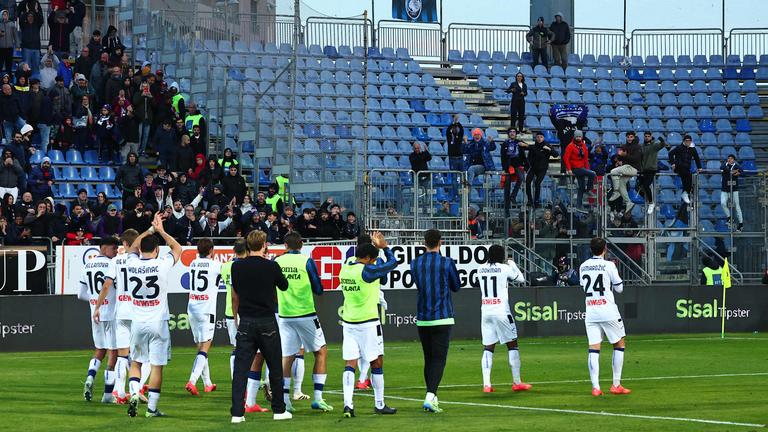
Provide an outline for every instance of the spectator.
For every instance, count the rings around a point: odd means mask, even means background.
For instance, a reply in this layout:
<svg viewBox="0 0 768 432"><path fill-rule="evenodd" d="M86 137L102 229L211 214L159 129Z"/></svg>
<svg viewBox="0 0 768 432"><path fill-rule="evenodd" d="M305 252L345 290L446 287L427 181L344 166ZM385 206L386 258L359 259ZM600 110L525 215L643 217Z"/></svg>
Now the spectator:
<svg viewBox="0 0 768 432"><path fill-rule="evenodd" d="M202 237L203 231L195 215L195 207L188 203L184 208L184 216L176 221L177 231L177 238L179 238L182 245L192 245L194 237Z"/></svg>
<svg viewBox="0 0 768 432"><path fill-rule="evenodd" d="M186 112L185 100L184 96L180 93L179 89L179 85L177 82L173 82L169 87L169 91L171 99L171 104L174 112L176 116L182 119L185 118L187 111Z"/></svg>
<svg viewBox="0 0 768 432"><path fill-rule="evenodd" d="M25 174L21 164L17 159L13 157L12 153L6 149L3 153L2 162L0 165L0 195L10 194L13 198L14 203L17 200L19 192L19 188L18 186Z"/></svg>
<svg viewBox="0 0 768 432"><path fill-rule="evenodd" d="M34 208L35 206L31 192L27 191L22 194L21 200L17 201L14 207L14 214L20 214L25 215L28 213L34 213ZM12 217L8 219L11 221L14 219Z"/></svg>
<svg viewBox="0 0 768 432"><path fill-rule="evenodd" d="M484 174L486 170L493 171L494 169L493 159L490 153L496 150L496 146L491 138L488 142L484 139L481 129L476 128L472 130L472 141L467 141L465 136L465 142L463 148L463 152L465 155L465 166L467 173L467 182L472 185L476 176Z"/></svg>
<svg viewBox="0 0 768 432"><path fill-rule="evenodd" d="M51 11L48 17L48 25L50 30L49 42L54 52L58 58L63 59L69 57L70 47L70 36L75 27L71 21L72 15L69 10L58 10L56 11Z"/></svg>
<svg viewBox="0 0 768 432"><path fill-rule="evenodd" d="M642 149L634 132L630 131L626 133L626 143L617 151L617 158L619 165L610 171L611 179L613 187L613 191L608 201L615 201L620 197L623 199L625 212L629 212L635 204L629 199L627 186L631 178L637 175L641 165Z"/></svg>
<svg viewBox="0 0 768 432"><path fill-rule="evenodd" d="M138 189L140 191L139 196L141 200L145 202L146 205L153 205L153 201L155 194L155 190L159 188L155 183L153 174L148 171L144 171L144 181ZM153 207L157 208L156 203Z"/></svg>
<svg viewBox="0 0 768 432"><path fill-rule="evenodd" d="M484 234L486 226L484 213L479 211L473 204L468 209L468 226L470 231L470 235L472 239L482 238Z"/></svg>
<svg viewBox="0 0 768 432"><path fill-rule="evenodd" d="M93 239L93 234L87 231L86 227L81 226L72 231L68 230L66 233L66 238L65 245L69 246L82 245L90 245Z"/></svg>
<svg viewBox="0 0 768 432"><path fill-rule="evenodd" d="M10 20L9 11L4 9L0 15L0 65L7 74L12 74L13 57L14 49L20 45L18 38L18 32L14 20Z"/></svg>
<svg viewBox="0 0 768 432"><path fill-rule="evenodd" d="M134 195L134 191L141 185L143 176L143 168L138 163L138 156L134 153L129 153L125 164L118 169L115 179L115 185L122 193L122 197L124 204L126 199Z"/></svg>
<svg viewBox="0 0 768 432"><path fill-rule="evenodd" d="M94 219L100 218L106 214L108 208L111 203L104 192L98 192L96 198L95 202L91 202L87 197L87 190L85 196L85 202L81 204L85 206L89 211ZM81 189L82 192L85 189Z"/></svg>
<svg viewBox="0 0 768 432"><path fill-rule="evenodd" d="M137 200L133 209L125 211L123 221L123 230L133 229L137 230L142 229L145 231L151 226L153 211L150 209L145 209L143 201Z"/></svg>
<svg viewBox="0 0 768 432"><path fill-rule="evenodd" d="M247 186L244 177L238 173L238 165L229 165L228 173L222 180L223 192L227 197L231 197L236 200L236 204L239 205L243 202L243 199L247 192Z"/></svg>
<svg viewBox="0 0 768 432"><path fill-rule="evenodd" d="M17 16L17 6L15 0L0 0L0 11L7 11L9 16L9 21L15 21ZM9 221L9 223L11 222L13 221Z"/></svg>
<svg viewBox="0 0 768 432"><path fill-rule="evenodd" d="M539 231L535 234L537 239L555 239L558 235L559 229L557 224L550 209L545 209L541 217L533 227L533 228ZM556 245L545 240L541 242L537 242L536 248L536 252L548 260L553 260L555 256Z"/></svg>
<svg viewBox="0 0 768 432"><path fill-rule="evenodd" d="M50 98L41 91L40 82L37 78L33 78L31 81L27 112L25 114L28 124L34 127L37 133L40 143L38 148L45 154L47 153L50 137L50 132L51 128L54 123L52 106Z"/></svg>
<svg viewBox="0 0 768 432"><path fill-rule="evenodd" d="M208 212L204 215L207 217L200 219L200 225L203 231L203 237L222 237L227 235L226 229L232 224L232 217L227 217L224 221L219 221L219 216L218 212Z"/></svg>
<svg viewBox="0 0 768 432"><path fill-rule="evenodd" d="M197 194L196 186L193 181L190 181L188 175L182 171L178 176L173 195L174 199L182 202L182 204L187 204L193 201Z"/></svg>
<svg viewBox="0 0 768 432"><path fill-rule="evenodd" d="M726 161L722 162L720 169L722 174L722 180L720 198L720 203L728 219L728 223L732 224L731 212L732 208L735 209L736 217L738 225L736 231L741 232L743 228L743 217L740 205L738 179L742 172L741 168L736 159L736 155L729 154ZM729 206L729 199L731 206Z"/></svg>
<svg viewBox="0 0 768 432"><path fill-rule="evenodd" d="M539 17L535 26L527 33L526 38L530 45L533 63L533 68L541 62L548 70L549 67L547 53L547 47L555 35L550 30L545 27L543 17Z"/></svg>
<svg viewBox="0 0 768 432"><path fill-rule="evenodd" d="M320 210L320 219L318 229L318 237L322 238L331 239L336 239L340 238L340 233L334 221L330 219L330 214L324 210Z"/></svg>
<svg viewBox="0 0 768 432"><path fill-rule="evenodd" d="M63 87L69 91L67 87L63 85L63 77L58 77L58 71L59 59L52 52L48 52L41 59L42 67L39 72L42 89L50 91L60 79ZM67 107L71 113L72 104L70 99Z"/></svg>
<svg viewBox="0 0 768 432"><path fill-rule="evenodd" d="M638 179L640 184L640 194L648 204L647 214L653 214L655 209L653 188L655 176L658 170L658 152L667 146L662 136L656 141L649 130L644 133L644 141L642 149L641 164L640 175Z"/></svg>
<svg viewBox="0 0 768 432"><path fill-rule="evenodd" d="M556 268L550 277L550 282L559 287L572 286L579 286L578 270L571 269L568 260L565 256L561 256L556 261Z"/></svg>
<svg viewBox="0 0 768 432"><path fill-rule="evenodd" d="M102 39L101 31L97 29L92 32L92 35L87 46L89 50L90 57L94 60L101 57L101 54L103 50Z"/></svg>
<svg viewBox="0 0 768 432"><path fill-rule="evenodd" d="M455 171L463 171L464 169L463 153L464 133L464 128L460 122L459 114L453 114L451 125L446 128L446 134L447 148L449 163L449 169Z"/></svg>
<svg viewBox="0 0 768 432"><path fill-rule="evenodd" d="M158 153L159 158L158 165L168 167L176 158L176 144L175 133L172 128L172 124L170 120L163 121L162 127L156 130L153 140L153 147Z"/></svg>
<svg viewBox="0 0 768 432"><path fill-rule="evenodd" d="M524 158L524 149L528 147L527 144L517 139L517 130L510 126L508 133L508 137L501 146L501 160L503 176L502 179L504 190L504 202L505 216L509 217L510 202L513 201L517 202L517 195L522 185L525 181ZM515 186L510 195L511 184L515 180Z"/></svg>
<svg viewBox="0 0 768 432"><path fill-rule="evenodd" d="M77 150L82 154L87 148L91 147L91 134L94 123L94 117L91 110L90 99L88 96L82 96L81 99L74 99L79 102L73 110L73 125L75 133L74 140L74 144Z"/></svg>
<svg viewBox="0 0 768 432"><path fill-rule="evenodd" d="M453 217L455 216L452 211L450 202L448 200L444 200L441 202L441 206L440 208L435 214L436 217Z"/></svg>
<svg viewBox="0 0 768 432"><path fill-rule="evenodd" d="M195 164L195 155L189 144L190 143L190 139L188 135L184 134L180 138L176 154L176 160L172 171L186 173L192 169Z"/></svg>
<svg viewBox="0 0 768 432"><path fill-rule="evenodd" d="M205 175L206 171L206 160L204 154L196 154L195 159L194 166L187 171L188 176L191 181L194 181L203 186L207 185L207 180Z"/></svg>
<svg viewBox="0 0 768 432"><path fill-rule="evenodd" d="M557 12L554 17L554 21L550 25L549 29L552 33L553 37L551 43L553 59L553 63L561 66L564 71L567 67L568 53L568 44L571 38L571 32L568 23L564 21L562 12Z"/></svg>
<svg viewBox="0 0 768 432"><path fill-rule="evenodd" d="M535 140L534 145L528 146L527 157L529 168L526 174L526 192L528 200L528 205L536 208L540 206L541 185L546 175L549 165L550 157L559 155L544 140L544 134L539 130L535 135ZM535 183L533 191L531 186Z"/></svg>
<svg viewBox="0 0 768 432"><path fill-rule="evenodd" d="M691 136L686 134L682 143L670 151L668 155L672 170L681 178L683 188L682 199L685 204L691 204L692 184L692 162L696 162L697 171L701 172L702 164L698 153L692 140Z"/></svg>
<svg viewBox="0 0 768 432"><path fill-rule="evenodd" d="M216 184L220 183L223 178L223 170L222 168L214 157L210 157L207 162L206 168L204 172L204 177L205 179L203 184L210 185Z"/></svg>
<svg viewBox="0 0 768 432"><path fill-rule="evenodd" d="M156 187L152 193L152 197L149 201L152 206L157 209L163 209L166 207L172 207L173 203L172 198L168 195L167 195L162 187Z"/></svg>
<svg viewBox="0 0 768 432"><path fill-rule="evenodd" d="M212 193L207 200L208 208L209 211L212 211L214 206L222 209L229 205L231 199L223 193L223 186L217 182L212 188Z"/></svg>
<svg viewBox="0 0 768 432"><path fill-rule="evenodd" d="M98 153L99 161L105 161L110 164L116 160L117 148L117 144L120 140L118 129L109 105L106 104L102 106L99 117L95 121L95 133L97 140Z"/></svg>
<svg viewBox="0 0 768 432"><path fill-rule="evenodd" d="M224 172L228 171L229 167L233 165L238 167L239 163L235 157L233 151L229 148L225 148L222 158L218 159L218 164Z"/></svg>
<svg viewBox="0 0 768 432"><path fill-rule="evenodd" d="M76 58L74 67L73 68L73 72L77 77L77 74L82 74L86 79L91 80L91 74L94 62L90 54L90 48L87 46L81 50L81 54Z"/></svg>
<svg viewBox="0 0 768 432"><path fill-rule="evenodd" d="M109 79L110 75L109 60L109 55L106 53L101 53L99 60L93 64L90 76L90 81L94 89L97 98L96 102L100 103L105 91L106 83Z"/></svg>
<svg viewBox="0 0 768 432"><path fill-rule="evenodd" d="M187 129L195 135L193 129L195 125L200 125L200 132L196 136L202 136L204 147L207 148L207 141L204 139L207 135L207 124L205 119L199 111L197 105L194 101L190 101L188 108L188 114L185 118L185 122Z"/></svg>
<svg viewBox="0 0 768 432"><path fill-rule="evenodd" d="M83 40L83 33L82 29L83 23L86 13L86 7L83 1L79 0L69 0L68 9L71 14L70 18L69 18L72 25L74 37L72 39L72 43L70 47L70 52L76 52L78 51Z"/></svg>
<svg viewBox="0 0 768 432"><path fill-rule="evenodd" d="M193 150L196 154L200 154L207 155L208 151L207 146L205 139L201 134L201 130L200 125L193 126L190 138L190 145Z"/></svg>
<svg viewBox="0 0 768 432"><path fill-rule="evenodd" d="M261 231L269 235L269 231L268 227L266 223L262 218L263 212L259 212L254 210L243 214L242 221L243 226L242 231L243 236L247 236L250 232L255 231Z"/></svg>
<svg viewBox="0 0 768 432"><path fill-rule="evenodd" d="M74 232L81 228L85 228L87 229L91 222L91 217L90 213L81 206L76 204L72 208L69 224L67 230L70 232Z"/></svg>
<svg viewBox="0 0 768 432"><path fill-rule="evenodd" d="M240 213L244 215L245 214L253 210L254 208L251 197L250 195L246 194L243 198L243 200L239 207L240 209Z"/></svg>
<svg viewBox="0 0 768 432"><path fill-rule="evenodd" d="M346 221L341 232L341 236L346 239L355 239L361 234L361 229L356 216L354 212L351 211L347 213Z"/></svg>
<svg viewBox="0 0 768 432"><path fill-rule="evenodd" d="M13 220L16 214L25 215L27 211L21 211L17 204L15 204L14 198L12 194L5 192L2 197L2 201L0 204L0 215L5 215L8 219Z"/></svg>
<svg viewBox="0 0 768 432"><path fill-rule="evenodd" d="M271 205L267 204L266 199L266 195L262 192L258 192L256 195L256 199L254 203L253 202L253 207L258 211L263 212L272 211Z"/></svg>
<svg viewBox="0 0 768 432"><path fill-rule="evenodd" d="M74 75L72 69L70 59L67 57L59 59L62 60L58 63L57 70L57 76L62 76L65 85L68 87L70 86L73 80Z"/></svg>
<svg viewBox="0 0 768 432"><path fill-rule="evenodd" d="M55 79L55 84L48 94L52 101L53 117L54 124L64 121L67 117L71 119L72 113L73 100L70 91L64 84L63 78L57 76ZM41 80L41 87L44 87Z"/></svg>
<svg viewBox="0 0 768 432"><path fill-rule="evenodd" d="M10 245L11 243L9 240L8 231L9 233L10 229L8 222L8 218L2 214L0 214L0 246Z"/></svg>
<svg viewBox="0 0 768 432"><path fill-rule="evenodd" d="M93 203L88 196L88 192L86 188L82 188L77 191L77 197L70 202L70 208L74 208L76 206L80 206L87 211L91 212L93 207Z"/></svg>
<svg viewBox="0 0 768 432"><path fill-rule="evenodd" d="M43 17L39 2L35 1L36 9L34 12L24 12L19 22L21 32L22 61L30 66L32 75L38 74L40 67L40 52L41 48L40 31L43 24Z"/></svg>
<svg viewBox="0 0 768 432"><path fill-rule="evenodd" d="M34 198L39 200L49 197L53 197L52 186L56 181L53 169L51 167L51 161L49 157L44 157L39 167L35 167L33 168L28 180L28 184Z"/></svg>
<svg viewBox="0 0 768 432"><path fill-rule="evenodd" d="M296 230L300 233L303 238L316 238L318 235L318 229L314 222L314 218L312 215L312 210L308 208L305 208L302 213L302 217L297 220L295 224Z"/></svg>
<svg viewBox="0 0 768 432"><path fill-rule="evenodd" d="M583 139L583 132L577 129L573 134L573 139L566 148L563 159L567 174L575 177L578 184L576 203L576 207L583 208L583 197L585 193L591 196L596 176L595 172L589 169L589 158L588 149Z"/></svg>
<svg viewBox="0 0 768 432"><path fill-rule="evenodd" d="M52 213L48 212L46 202L42 201L38 201L36 205L34 213L27 214L24 218L24 224L30 228L30 235L33 237L50 237L52 233L51 228Z"/></svg>
<svg viewBox="0 0 768 432"><path fill-rule="evenodd" d="M65 152L71 148L74 142L74 138L75 132L71 117L67 116L63 121L61 125L59 126L54 143L54 148L55 148L65 153Z"/></svg>
<svg viewBox="0 0 768 432"><path fill-rule="evenodd" d="M109 53L110 55L114 53L118 50L121 52L126 48L122 43L120 38L117 34L117 30L115 26L110 25L107 30L106 36L104 38L102 42L103 47L103 51Z"/></svg>
<svg viewBox="0 0 768 432"><path fill-rule="evenodd" d="M426 146L422 149L422 143L417 141L412 144L413 150L409 155L409 158L411 169L417 177L419 188L422 189L421 193L425 193L428 186L429 174L419 174L420 171L425 171L429 170L428 163L432 158Z"/></svg>
<svg viewBox="0 0 768 432"><path fill-rule="evenodd" d="M104 83L104 92L101 101L102 104L111 104L116 101L120 93L123 88L124 82L121 69L119 66L115 66L110 68L108 77Z"/></svg>
<svg viewBox="0 0 768 432"><path fill-rule="evenodd" d="M13 94L13 90L10 84L2 84L2 95L0 95L0 118L2 121L4 135L6 140L10 141L14 134L14 130L19 130L26 124L22 116L23 113L21 105L18 98Z"/></svg>
<svg viewBox="0 0 768 432"><path fill-rule="evenodd" d="M139 91L135 93L132 100L132 104L139 126L139 132L140 142L138 154L144 154L150 137L150 128L154 121L156 106L155 101L150 91L149 85L146 81L141 83Z"/></svg>
<svg viewBox="0 0 768 432"><path fill-rule="evenodd" d="M122 145L120 149L121 160L125 161L129 153L138 153L139 147L140 136L139 134L140 122L136 116L133 106L129 105L125 110L125 115L119 117L117 121L122 141Z"/></svg>
<svg viewBox="0 0 768 432"><path fill-rule="evenodd" d="M510 129L515 128L515 123L517 123L517 132L523 132L525 123L525 97L527 96L528 90L524 75L519 71L515 76L515 81L511 83L505 92L511 94L510 107Z"/></svg>

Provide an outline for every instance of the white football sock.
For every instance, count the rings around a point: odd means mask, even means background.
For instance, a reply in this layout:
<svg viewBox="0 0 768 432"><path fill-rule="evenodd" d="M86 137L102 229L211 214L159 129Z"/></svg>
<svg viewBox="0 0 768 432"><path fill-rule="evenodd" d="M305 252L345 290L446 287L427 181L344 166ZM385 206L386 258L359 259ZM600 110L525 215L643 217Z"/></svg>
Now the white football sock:
<svg viewBox="0 0 768 432"><path fill-rule="evenodd" d="M101 361L95 358L92 358L89 362L88 370L87 375L86 381L90 380L92 383L95 379L96 374L100 366L101 362Z"/></svg>
<svg viewBox="0 0 768 432"><path fill-rule="evenodd" d="M380 409L384 407L384 385L383 368L371 368L371 379L374 392L375 407Z"/></svg>
<svg viewBox="0 0 768 432"><path fill-rule="evenodd" d="M287 378L283 378L283 388L282 390L284 401L286 405L287 406L291 404L290 399L290 392L291 378L289 377ZM273 397L277 397L276 396L273 392Z"/></svg>
<svg viewBox="0 0 768 432"><path fill-rule="evenodd" d="M197 381L202 373L207 359L207 355L205 352L199 351L194 360L193 365L192 371L189 378L189 382L195 385Z"/></svg>
<svg viewBox="0 0 768 432"><path fill-rule="evenodd" d="M327 374L313 374L314 394L314 401L318 401L323 399L323 393L325 382L326 382Z"/></svg>
<svg viewBox="0 0 768 432"><path fill-rule="evenodd" d="M343 395L344 403L345 407L354 408L353 403L353 396L355 380L355 372L353 367L346 366L343 374Z"/></svg>
<svg viewBox="0 0 768 432"><path fill-rule="evenodd" d="M126 394L125 389L125 383L128 372L128 361L127 357L122 357L118 356L115 367L115 387L118 393L118 397L125 398Z"/></svg>
<svg viewBox="0 0 768 432"><path fill-rule="evenodd" d="M141 385L139 379L140 378L133 377L129 378L129 391L131 396L139 394L140 391L142 386Z"/></svg>
<svg viewBox="0 0 768 432"><path fill-rule="evenodd" d="M205 386L208 387L212 386L213 384L210 377L209 359L206 356L205 363L201 376L202 379Z"/></svg>
<svg viewBox="0 0 768 432"><path fill-rule="evenodd" d="M521 365L519 352L517 348L514 348L510 350L509 349L508 354L509 364L511 368L513 379L513 384L520 384L521 382L520 373L520 369Z"/></svg>
<svg viewBox="0 0 768 432"><path fill-rule="evenodd" d="M588 356L588 365L591 382L594 389L600 389L599 378L599 359L600 351L591 349L590 348Z"/></svg>
<svg viewBox="0 0 768 432"><path fill-rule="evenodd" d="M613 385L617 386L621 384L621 380L624 358L624 348L614 348L612 360L613 376Z"/></svg>
<svg viewBox="0 0 768 432"><path fill-rule="evenodd" d="M114 371L108 370L104 370L104 385L105 383L104 392L104 396L111 397L115 384L115 375Z"/></svg>
<svg viewBox="0 0 768 432"><path fill-rule="evenodd" d="M160 390L158 389L149 389L148 394L148 407L147 405L148 410L152 411L156 411L160 395Z"/></svg>
<svg viewBox="0 0 768 432"><path fill-rule="evenodd" d="M293 390L294 394L301 393L301 388L305 372L305 365L304 356L296 356L293 365L292 370L293 386Z"/></svg>
<svg viewBox="0 0 768 432"><path fill-rule="evenodd" d="M483 350L481 362L483 383L484 387L491 386L491 375L493 360L493 352L488 350Z"/></svg>
<svg viewBox="0 0 768 432"><path fill-rule="evenodd" d="M425 398L425 402L431 402L436 399L437 399L435 394L430 392L427 392Z"/></svg>
<svg viewBox="0 0 768 432"><path fill-rule="evenodd" d="M252 406L256 404L256 398L261 385L261 376L260 372L249 371L248 376L247 384L246 401L246 406Z"/></svg>
<svg viewBox="0 0 768 432"><path fill-rule="evenodd" d="M362 383L363 382L367 379L368 374L370 366L371 365L367 362L361 360L363 359L358 359L359 378L358 381Z"/></svg>
<svg viewBox="0 0 768 432"><path fill-rule="evenodd" d="M151 372L151 364L148 362L144 363L142 363L141 368L141 372L140 383L141 387L143 387L147 381Z"/></svg>

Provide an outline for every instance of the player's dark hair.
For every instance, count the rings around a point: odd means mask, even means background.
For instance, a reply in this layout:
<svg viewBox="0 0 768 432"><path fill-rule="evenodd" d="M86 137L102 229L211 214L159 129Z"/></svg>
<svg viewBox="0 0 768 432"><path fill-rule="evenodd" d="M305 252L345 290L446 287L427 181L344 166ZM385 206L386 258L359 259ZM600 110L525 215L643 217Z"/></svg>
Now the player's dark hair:
<svg viewBox="0 0 768 432"><path fill-rule="evenodd" d="M128 244L126 245L131 246L139 235L139 233L134 229L128 229L124 231L120 237L120 239L123 244Z"/></svg>
<svg viewBox="0 0 768 432"><path fill-rule="evenodd" d="M155 251L159 246L159 239L154 235L149 235L141 239L140 245L140 251L143 253L151 253Z"/></svg>
<svg viewBox="0 0 768 432"><path fill-rule="evenodd" d="M504 247L500 245L493 245L489 248L488 255L489 263L493 263L497 264L505 262L506 257L506 251Z"/></svg>
<svg viewBox="0 0 768 432"><path fill-rule="evenodd" d="M112 236L108 237L105 237L100 240L99 243L100 246L116 246L116 247L120 245L119 240L115 237L110 237Z"/></svg>
<svg viewBox="0 0 768 432"><path fill-rule="evenodd" d="M197 243L197 248L199 256L204 258L210 256L214 246L213 241L209 238L201 238Z"/></svg>
<svg viewBox="0 0 768 432"><path fill-rule="evenodd" d="M247 245L246 244L246 240L242 238L240 238L235 241L233 246L233 250L236 256L240 256L244 255L248 253Z"/></svg>
<svg viewBox="0 0 768 432"><path fill-rule="evenodd" d="M372 244L372 239L370 235L368 234L362 233L364 234L360 234L357 238L357 245L358 247L365 244Z"/></svg>
<svg viewBox="0 0 768 432"><path fill-rule="evenodd" d="M359 245L356 249L356 257L359 259L363 259L368 258L375 259L379 253L376 247L369 243L367 244Z"/></svg>
<svg viewBox="0 0 768 432"><path fill-rule="evenodd" d="M284 240L285 244L289 250L300 250L303 245L301 235L297 232L293 231L285 235Z"/></svg>
<svg viewBox="0 0 768 432"><path fill-rule="evenodd" d="M602 238L598 237L594 237L590 242L590 248L593 255L596 256L601 255L605 251L606 247L606 241Z"/></svg>
<svg viewBox="0 0 768 432"><path fill-rule="evenodd" d="M441 234L439 230L434 229L430 229L425 232L424 237L425 246L430 249L434 249L439 245L441 238Z"/></svg>

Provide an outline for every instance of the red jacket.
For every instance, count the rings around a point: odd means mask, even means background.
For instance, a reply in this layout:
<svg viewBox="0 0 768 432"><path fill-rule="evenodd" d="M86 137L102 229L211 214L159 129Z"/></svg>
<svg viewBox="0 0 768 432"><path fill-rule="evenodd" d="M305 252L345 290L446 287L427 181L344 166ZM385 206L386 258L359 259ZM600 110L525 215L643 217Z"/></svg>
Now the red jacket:
<svg viewBox="0 0 768 432"><path fill-rule="evenodd" d="M582 140L581 146L582 148L582 156L580 156L578 147L573 140L566 148L564 153L563 160L566 170L570 171L576 168L590 169L588 150L585 142Z"/></svg>

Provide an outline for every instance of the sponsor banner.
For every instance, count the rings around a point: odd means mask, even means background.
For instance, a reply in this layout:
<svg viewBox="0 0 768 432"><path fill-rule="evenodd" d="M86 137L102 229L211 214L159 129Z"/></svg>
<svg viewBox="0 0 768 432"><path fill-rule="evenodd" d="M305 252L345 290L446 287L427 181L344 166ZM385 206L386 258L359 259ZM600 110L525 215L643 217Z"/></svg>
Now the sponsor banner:
<svg viewBox="0 0 768 432"><path fill-rule="evenodd" d="M29 249L2 249L0 252L0 296L13 295L48 294L48 270L46 264L46 257L44 251Z"/></svg>
<svg viewBox="0 0 768 432"><path fill-rule="evenodd" d="M79 289L79 282L83 266L86 262L99 254L98 246L58 246L57 251L56 274L56 285L55 290L56 294L76 295ZM317 246L305 246L301 251L315 260L325 290L336 290L339 285L338 275L344 262L354 254L355 246L319 245ZM488 245L474 245L472 246L443 246L442 254L455 260L461 281L462 286L470 286L469 282L475 280L475 274L479 266L487 261ZM392 251L398 262L397 268L390 273L384 289L412 289L416 287L410 274L410 262L427 250L422 246L392 246ZM196 257L196 247L188 246L183 248L181 260L172 269L168 277L168 293L187 293L189 288L188 266ZM223 262L230 260L233 254L231 247L215 247L213 259ZM277 257L286 251L282 246L276 246L269 249L270 254ZM161 254L169 249L166 247L161 247Z"/></svg>
<svg viewBox="0 0 768 432"><path fill-rule="evenodd" d="M737 286L729 290L725 311L721 303L721 289L716 287L661 286L628 287L616 297L629 336L646 333L678 333L719 332L721 315L726 314L726 332L748 332L768 330L768 291L762 286ZM89 306L72 296L52 296L13 296L0 298L0 351L32 351L92 348ZM585 298L579 287L510 288L510 308L521 338L557 335L584 335ZM393 290L385 293L389 309L384 314L383 328L386 341L416 340L416 293L411 290ZM453 338L477 339L480 346L480 293L478 289L463 289L453 295L456 314ZM338 312L343 300L341 291L336 290L315 298L318 314L329 342L340 343L342 332ZM170 294L169 301L172 344L178 346L194 346L187 313L187 294ZM223 315L225 296L219 296L214 346L228 345L225 320Z"/></svg>

